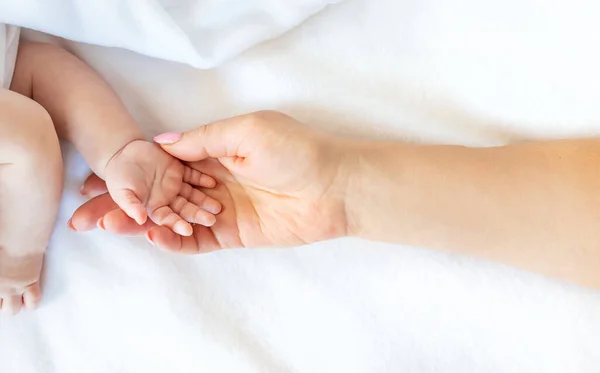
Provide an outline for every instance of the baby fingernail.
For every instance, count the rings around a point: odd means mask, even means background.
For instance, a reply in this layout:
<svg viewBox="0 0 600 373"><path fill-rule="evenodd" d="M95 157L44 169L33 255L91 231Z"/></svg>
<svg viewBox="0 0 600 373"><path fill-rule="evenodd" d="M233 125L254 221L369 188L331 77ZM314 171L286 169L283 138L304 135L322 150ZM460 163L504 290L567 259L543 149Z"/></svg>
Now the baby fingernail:
<svg viewBox="0 0 600 373"><path fill-rule="evenodd" d="M107 230L106 229L104 225L104 218L102 218L97 221L97 227L103 230Z"/></svg>
<svg viewBox="0 0 600 373"><path fill-rule="evenodd" d="M182 133L170 132L166 133L160 134L154 137L154 141L160 144L166 145L175 143L176 142L182 139Z"/></svg>

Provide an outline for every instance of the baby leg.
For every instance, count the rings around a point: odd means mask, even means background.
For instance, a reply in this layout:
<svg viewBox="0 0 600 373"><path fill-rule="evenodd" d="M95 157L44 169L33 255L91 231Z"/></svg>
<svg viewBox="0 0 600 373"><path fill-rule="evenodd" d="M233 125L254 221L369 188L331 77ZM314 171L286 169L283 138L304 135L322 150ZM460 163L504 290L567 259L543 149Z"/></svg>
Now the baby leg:
<svg viewBox="0 0 600 373"><path fill-rule="evenodd" d="M39 280L44 254L52 232L60 200L62 188L62 162L59 144L53 124L47 112L39 105L26 97L7 90L0 90L0 308L10 313L16 313L24 306L32 309L41 299Z"/></svg>

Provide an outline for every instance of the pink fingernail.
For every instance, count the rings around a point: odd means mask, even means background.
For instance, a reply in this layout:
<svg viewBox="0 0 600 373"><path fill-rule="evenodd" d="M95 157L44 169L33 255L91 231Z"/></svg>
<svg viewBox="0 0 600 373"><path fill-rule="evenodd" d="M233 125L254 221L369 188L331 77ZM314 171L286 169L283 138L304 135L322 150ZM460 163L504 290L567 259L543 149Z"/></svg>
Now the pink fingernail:
<svg viewBox="0 0 600 373"><path fill-rule="evenodd" d="M83 196L87 196L87 191L85 190L85 186L82 186L80 189L80 194Z"/></svg>
<svg viewBox="0 0 600 373"><path fill-rule="evenodd" d="M104 218L100 218L97 223L98 228L103 229L101 230L106 230L106 229L104 225Z"/></svg>
<svg viewBox="0 0 600 373"><path fill-rule="evenodd" d="M160 134L154 137L154 141L160 144L167 145L175 143L180 140L181 140L182 136L182 133L172 132L168 132L170 133L166 133Z"/></svg>
<svg viewBox="0 0 600 373"><path fill-rule="evenodd" d="M150 244L154 246L156 245L153 241L149 232L145 234L145 236L147 240Z"/></svg>
<svg viewBox="0 0 600 373"><path fill-rule="evenodd" d="M73 219L69 219L67 223L68 228L72 231L77 231L73 225L72 220Z"/></svg>

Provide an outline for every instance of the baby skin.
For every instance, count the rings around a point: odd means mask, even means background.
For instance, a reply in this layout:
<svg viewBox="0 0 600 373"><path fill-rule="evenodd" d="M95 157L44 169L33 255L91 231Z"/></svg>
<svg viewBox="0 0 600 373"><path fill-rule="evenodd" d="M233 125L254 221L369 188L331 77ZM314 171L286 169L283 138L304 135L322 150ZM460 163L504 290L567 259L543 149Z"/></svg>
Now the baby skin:
<svg viewBox="0 0 600 373"><path fill-rule="evenodd" d="M111 88L90 68L77 58L61 48L47 44L21 42L10 90L0 90L0 310L9 313L17 313L23 308L35 308L41 298L39 281L45 251L51 236L61 197L63 174L59 138L73 143L96 175L105 180L112 198L125 213L141 225L150 220L155 224L164 226L183 236L192 235L192 224L213 225L221 208L220 203L199 191L196 187L215 187L215 180L187 167L152 143L144 140L140 129Z"/></svg>

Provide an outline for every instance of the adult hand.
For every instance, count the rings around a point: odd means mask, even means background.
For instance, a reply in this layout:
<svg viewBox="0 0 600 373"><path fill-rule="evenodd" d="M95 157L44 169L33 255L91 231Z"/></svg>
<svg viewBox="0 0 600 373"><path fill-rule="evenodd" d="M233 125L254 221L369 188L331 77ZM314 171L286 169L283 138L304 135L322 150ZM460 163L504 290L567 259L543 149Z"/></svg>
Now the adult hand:
<svg viewBox="0 0 600 373"><path fill-rule="evenodd" d="M347 233L345 197L348 177L343 141L309 129L288 116L275 112L257 112L220 121L183 133L170 133L159 135L155 139L168 153L186 162L190 167L218 180L216 188L201 188L202 192L220 202L223 207L213 227L195 225L192 236L184 237L176 234L167 228L155 226L149 221L141 227L119 209L105 192L105 184L95 175L86 181L82 190L85 194L99 194L76 211L69 223L71 228L78 231L89 230L98 226L113 233L130 235L145 234L149 241L162 248L172 251L191 254L236 247L296 246L341 236Z"/></svg>
<svg viewBox="0 0 600 373"><path fill-rule="evenodd" d="M367 239L438 249L485 258L600 289L600 229L600 202L598 198L600 145L596 138L524 143L492 148L469 148L457 146L410 146L398 142L354 141L331 137L308 129L287 116L271 112L262 112L225 120L181 134L164 134L156 138L167 152L189 163L192 167L219 180L217 188L202 190L223 204L223 211L212 228L195 226L193 237L181 237L164 227L137 226L105 195L98 196L75 213L71 226L78 230L91 229L103 215L99 225L119 234L139 234L144 231L152 242L167 249L188 253L196 253L225 247L298 245L349 234ZM105 186L98 178L90 178L85 188L96 193L104 192Z"/></svg>

